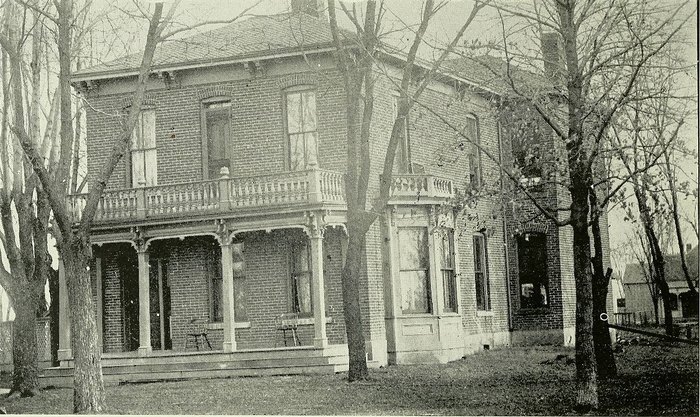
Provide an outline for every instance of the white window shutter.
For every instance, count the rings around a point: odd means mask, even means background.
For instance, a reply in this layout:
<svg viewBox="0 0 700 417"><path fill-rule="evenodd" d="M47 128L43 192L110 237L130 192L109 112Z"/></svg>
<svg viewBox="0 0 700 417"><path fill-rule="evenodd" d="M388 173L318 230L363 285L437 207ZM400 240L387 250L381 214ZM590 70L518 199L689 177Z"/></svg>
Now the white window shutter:
<svg viewBox="0 0 700 417"><path fill-rule="evenodd" d="M153 186L157 185L157 149L153 148L144 151L145 167L144 166L145 176L145 180L146 186Z"/></svg>

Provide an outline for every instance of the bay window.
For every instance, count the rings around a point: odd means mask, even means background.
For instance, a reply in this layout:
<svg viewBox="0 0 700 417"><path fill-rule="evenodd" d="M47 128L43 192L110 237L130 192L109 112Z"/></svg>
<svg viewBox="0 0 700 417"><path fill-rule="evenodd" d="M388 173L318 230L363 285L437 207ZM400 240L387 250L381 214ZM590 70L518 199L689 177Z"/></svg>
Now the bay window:
<svg viewBox="0 0 700 417"><path fill-rule="evenodd" d="M401 312L410 314L431 312L431 295L429 265L428 234L428 227L403 227L398 229L398 235L400 260L399 260L401 295Z"/></svg>

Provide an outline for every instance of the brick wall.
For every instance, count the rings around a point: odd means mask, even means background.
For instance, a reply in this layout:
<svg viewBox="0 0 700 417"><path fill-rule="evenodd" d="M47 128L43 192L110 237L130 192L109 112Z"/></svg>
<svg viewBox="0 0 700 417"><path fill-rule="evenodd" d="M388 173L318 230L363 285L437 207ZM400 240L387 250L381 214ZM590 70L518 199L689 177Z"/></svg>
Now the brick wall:
<svg viewBox="0 0 700 417"><path fill-rule="evenodd" d="M307 238L300 229L280 231L243 233L239 236L244 241L245 279L235 283L244 286L246 294L246 309L250 327L236 329L236 339L239 349L274 347L281 344L282 340L276 330L275 317L291 311L288 238ZM218 244L212 236L202 236L179 239L156 240L150 245L151 259L160 257L167 261L167 286L170 292L171 312L172 345L174 350L185 350L187 343L187 334L197 327L207 329L209 339L215 349L222 349L223 331L220 325L208 325L210 314L210 301L209 274L207 270L207 257L212 250L218 250ZM104 344L106 353L123 351L121 286L123 281L118 264L128 258L136 262L136 252L127 244L106 244L101 254L105 279L105 337ZM342 257L340 240L343 232L331 229L327 232L324 246L325 270L326 308L332 319L327 328L329 343L345 343L340 275ZM299 336L303 344L312 344L314 333L312 325L300 326ZM194 344L190 343L188 349L195 349Z"/></svg>
<svg viewBox="0 0 700 417"><path fill-rule="evenodd" d="M289 74L271 77L242 79L215 84L192 85L168 90L163 88L149 90L144 106L154 108L156 113L156 142L158 158L158 184L185 182L203 179L202 158L201 99L223 94L231 100L231 176L243 176L260 175L284 171L287 158L287 151L283 120L283 90L295 84L287 82ZM315 89L317 101L320 167L343 171L345 158L345 119L342 83L336 71L327 71L312 77L300 78L296 80ZM88 176L92 181L106 161L113 144L121 132L125 111L124 105L129 103L130 94L101 94L97 91L89 95L86 113L87 123ZM126 163L122 159L109 181L109 188L122 188L127 186Z"/></svg>

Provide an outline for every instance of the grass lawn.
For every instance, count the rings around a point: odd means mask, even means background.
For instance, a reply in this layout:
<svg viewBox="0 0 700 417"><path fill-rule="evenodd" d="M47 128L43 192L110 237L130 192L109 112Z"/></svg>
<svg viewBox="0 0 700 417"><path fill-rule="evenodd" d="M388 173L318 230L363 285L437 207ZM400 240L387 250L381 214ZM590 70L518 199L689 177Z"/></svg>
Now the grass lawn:
<svg viewBox="0 0 700 417"><path fill-rule="evenodd" d="M503 349L487 351L444 365L395 366L371 371L371 380L352 384L346 382L343 375L301 376L218 379L111 386L107 388L107 413L114 414L372 414L387 415L440 414L463 415L556 415L573 414L575 366L569 360L553 360L559 354L573 355L573 350L551 347ZM626 346L624 352L616 354L620 377L602 383L600 389L601 407L597 413L609 415L698 415L698 348L693 346ZM54 389L42 391L38 397L2 399L0 405L10 413L71 413L72 389Z"/></svg>

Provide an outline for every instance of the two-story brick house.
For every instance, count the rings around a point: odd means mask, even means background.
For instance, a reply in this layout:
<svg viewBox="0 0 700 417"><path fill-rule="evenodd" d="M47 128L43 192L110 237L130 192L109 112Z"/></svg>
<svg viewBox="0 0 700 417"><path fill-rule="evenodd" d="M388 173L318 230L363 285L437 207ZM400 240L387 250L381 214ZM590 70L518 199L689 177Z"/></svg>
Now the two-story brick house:
<svg viewBox="0 0 700 417"><path fill-rule="evenodd" d="M348 368L340 278L346 248L344 180L347 152L343 82L335 64L329 24L322 18L294 13L254 17L158 49L138 125L133 134L130 153L120 162L102 198L91 237L94 246L93 287L105 375L108 380L223 375L341 371ZM362 268L361 308L370 365L454 360L479 349L528 340L532 332L550 328L556 343L569 343L564 334L574 307L570 241L538 223L519 231L498 203L485 198L463 212L453 204L456 192L499 174L498 162L485 158L424 107L416 106L407 127L387 209L368 233ZM87 143L88 177L98 172L120 131L136 81L137 55L77 72L72 81L87 102ZM495 155L504 155L500 126L490 100L500 92L466 72L453 71L430 84L421 101ZM377 192L381 166L394 118L399 57L386 55L378 62L371 144L371 192ZM67 297L61 296L60 367L45 376L57 383L72 371ZM76 223L85 196L69 197ZM296 338L286 334L294 326Z"/></svg>

